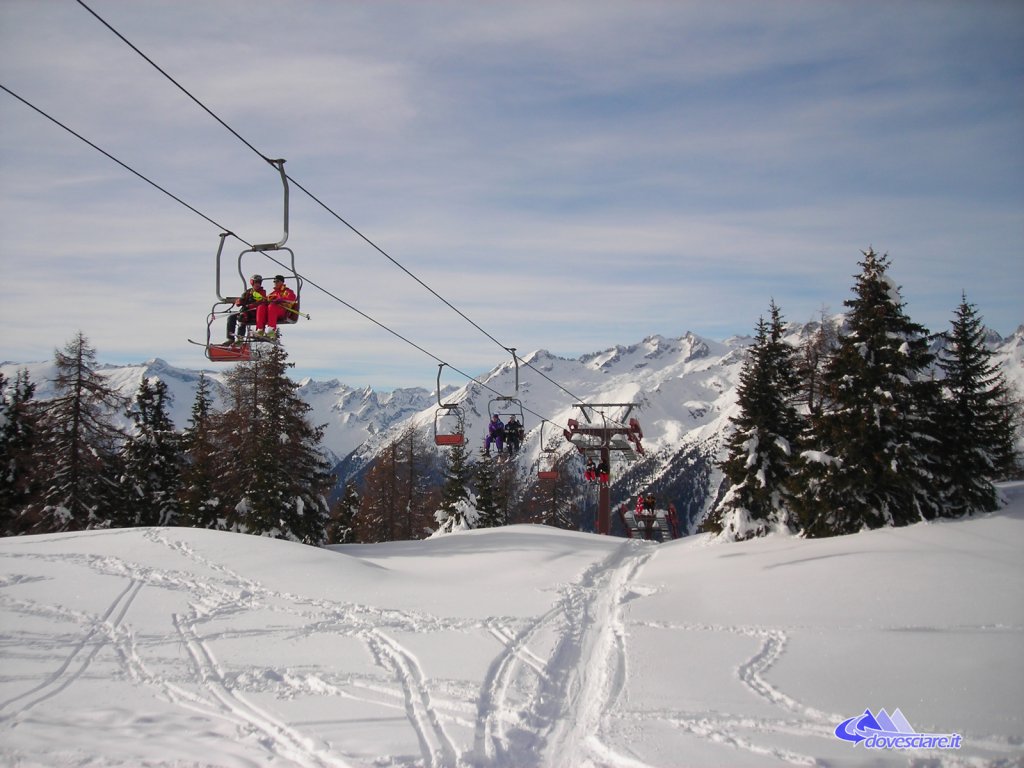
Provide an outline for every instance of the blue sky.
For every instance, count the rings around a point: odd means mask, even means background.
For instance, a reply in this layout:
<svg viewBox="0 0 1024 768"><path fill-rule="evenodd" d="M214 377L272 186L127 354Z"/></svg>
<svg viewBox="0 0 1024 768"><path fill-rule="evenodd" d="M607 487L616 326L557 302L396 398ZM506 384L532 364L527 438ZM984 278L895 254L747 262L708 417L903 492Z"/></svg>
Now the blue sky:
<svg viewBox="0 0 1024 768"><path fill-rule="evenodd" d="M331 2L86 0L89 6L267 157L284 157L291 176L501 343L494 342L438 300L303 193L292 188L290 238L301 274L451 365L475 375L509 358L502 346L574 356L658 334L678 337L689 330L716 340L750 332L773 298L794 322L843 310L863 248L889 253L911 318L935 331L946 329L963 290L993 328L1006 335L1024 321L1024 6L1018 2ZM0 91L0 258L7 272L0 360L43 360L81 329L106 363L138 362L155 356L184 367L210 366L186 338L205 338L205 317L215 298L215 259L219 229ZM272 169L73 0L1 0L0 83L250 242L276 241L281 235L281 187ZM302 298L311 319L285 331L295 374L381 388L433 384L438 363L309 285ZM245 245L228 240L232 260Z"/></svg>

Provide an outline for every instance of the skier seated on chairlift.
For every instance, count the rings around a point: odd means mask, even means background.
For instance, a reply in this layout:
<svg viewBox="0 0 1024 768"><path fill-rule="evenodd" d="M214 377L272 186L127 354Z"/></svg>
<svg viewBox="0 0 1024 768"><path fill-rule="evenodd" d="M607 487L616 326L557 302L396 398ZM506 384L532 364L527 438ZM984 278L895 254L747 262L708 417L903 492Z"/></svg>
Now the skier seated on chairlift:
<svg viewBox="0 0 1024 768"><path fill-rule="evenodd" d="M277 326L280 321L289 317L290 313L294 313L294 306L297 299L295 292L285 284L285 279L283 275L275 275L274 280L274 288L267 297L266 301L257 307L256 320L257 328L256 335L272 339L277 338Z"/></svg>
<svg viewBox="0 0 1024 768"><path fill-rule="evenodd" d="M587 461L584 474L584 479L589 482L593 482L597 480L597 474L594 462L592 458L588 458Z"/></svg>
<svg viewBox="0 0 1024 768"><path fill-rule="evenodd" d="M637 499L636 510L637 514L642 514L646 511L653 513L656 507L656 500L654 494L649 493L647 494L640 494Z"/></svg>
<svg viewBox="0 0 1024 768"><path fill-rule="evenodd" d="M603 485L609 485L610 474L607 462L603 460L597 465L597 475L599 483Z"/></svg>
<svg viewBox="0 0 1024 768"><path fill-rule="evenodd" d="M501 421L498 414L494 414L488 426L488 432L485 438L485 455L490 456L491 443L495 443L498 454L502 452L505 425Z"/></svg>
<svg viewBox="0 0 1024 768"><path fill-rule="evenodd" d="M517 453L521 446L524 435L523 425L519 422L514 414L510 416L504 428L504 439L510 455Z"/></svg>
<svg viewBox="0 0 1024 768"><path fill-rule="evenodd" d="M258 306L266 300L267 295L262 285L262 275L254 274L250 279L250 286L240 297L235 300L235 306L239 307L238 311L228 315L227 322L227 344L232 344L245 338L249 326L255 325Z"/></svg>

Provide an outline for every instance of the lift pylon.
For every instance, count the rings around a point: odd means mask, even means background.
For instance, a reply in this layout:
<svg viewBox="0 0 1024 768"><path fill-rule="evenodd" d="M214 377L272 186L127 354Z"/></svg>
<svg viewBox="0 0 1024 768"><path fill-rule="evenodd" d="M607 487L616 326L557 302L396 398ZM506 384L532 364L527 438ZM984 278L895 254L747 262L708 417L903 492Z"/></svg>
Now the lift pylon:
<svg viewBox="0 0 1024 768"><path fill-rule="evenodd" d="M610 468L611 451L616 451L631 457L645 454L641 442L643 435L638 420L630 415L636 403L578 403L573 406L581 411L582 420L568 419L568 429L564 430L564 437L583 454L590 452L599 453L603 464ZM610 533L610 483L601 483L599 487L597 533L606 535ZM610 418L607 412L616 412L615 418Z"/></svg>

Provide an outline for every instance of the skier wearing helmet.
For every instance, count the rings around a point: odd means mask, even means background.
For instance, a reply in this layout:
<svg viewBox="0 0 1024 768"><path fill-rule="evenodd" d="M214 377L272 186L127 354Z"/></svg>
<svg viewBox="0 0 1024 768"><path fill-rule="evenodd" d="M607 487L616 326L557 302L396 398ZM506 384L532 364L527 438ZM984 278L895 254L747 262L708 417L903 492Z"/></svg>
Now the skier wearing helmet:
<svg viewBox="0 0 1024 768"><path fill-rule="evenodd" d="M239 307L239 311L229 314L227 321L227 343L231 344L246 337L247 327L256 323L258 307L266 301L267 294L262 285L262 276L254 273L250 279L250 287L235 302L235 306Z"/></svg>

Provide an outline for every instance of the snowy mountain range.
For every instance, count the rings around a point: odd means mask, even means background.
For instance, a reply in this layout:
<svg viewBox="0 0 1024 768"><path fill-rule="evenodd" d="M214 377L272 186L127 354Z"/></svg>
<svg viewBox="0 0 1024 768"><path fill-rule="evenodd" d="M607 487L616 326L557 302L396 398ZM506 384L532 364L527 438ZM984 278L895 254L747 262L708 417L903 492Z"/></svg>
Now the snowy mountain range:
<svg viewBox="0 0 1024 768"><path fill-rule="evenodd" d="M526 435L518 466L524 474L535 472L541 458L541 439L558 453L575 451L561 434L569 419L583 418L579 403L636 404L633 414L642 425L645 456L631 464L611 467L621 497L643 486L674 502L692 518L698 517L716 488L714 461L720 452L721 438L735 409L735 392L750 337L734 337L719 343L688 332L677 339L654 335L627 346L618 345L571 360L542 349L520 358L518 371L510 360L461 387L442 391L442 402L458 404L465 411L465 432L473 453L482 444L491 404L510 396L522 403ZM432 388L403 388L384 393L368 388L353 388L337 380L306 380L300 382L299 395L312 407L311 422L326 425L324 445L339 463L342 479L356 474L405 429L415 428L432 444L438 400ZM143 377L162 379L173 398L170 415L179 429L188 423L200 371L174 368L158 358L139 365L101 367L100 372L124 395L132 397ZM1023 325L1007 338L991 332L990 346L1009 383L1024 397L1024 329ZM23 367L37 386L36 399L52 397L53 362L38 363L1 363L0 370L11 381ZM224 368L206 372L212 384L215 408L222 403ZM797 343L817 329L816 323L790 325L792 342ZM620 418L621 408L599 409L610 419Z"/></svg>

